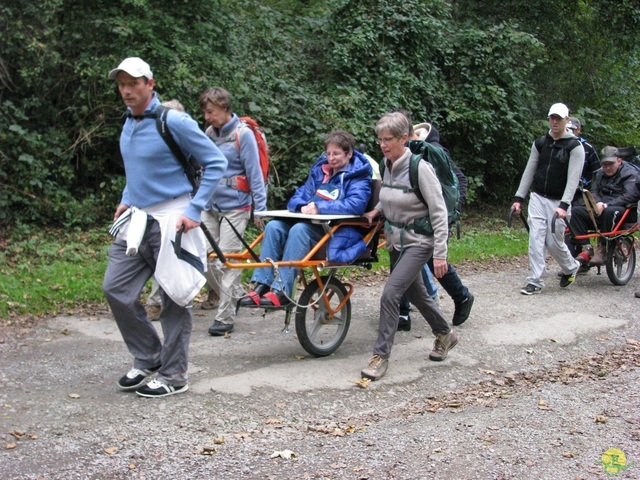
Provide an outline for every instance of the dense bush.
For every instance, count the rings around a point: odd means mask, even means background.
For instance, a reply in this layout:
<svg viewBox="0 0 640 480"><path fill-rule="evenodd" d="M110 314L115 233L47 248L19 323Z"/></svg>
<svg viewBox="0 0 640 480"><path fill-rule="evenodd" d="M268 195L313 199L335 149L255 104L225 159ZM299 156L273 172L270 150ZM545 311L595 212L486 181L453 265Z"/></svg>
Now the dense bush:
<svg viewBox="0 0 640 480"><path fill-rule="evenodd" d="M444 142L470 177L472 200L492 200L512 195L533 136L544 131L544 115L551 100L550 87L587 118L590 133L606 142L637 143L638 88L629 74L637 64L637 1L624 0L616 13L583 1L556 9L563 29L562 41L581 42L582 54L561 51L554 28L541 13L553 3L547 0L496 2L453 2L442 0L351 0L317 1L275 0L259 3L246 0L115 1L17 0L0 4L0 224L17 222L74 226L109 222L125 181L117 141L124 107L106 73L127 56L140 56L151 64L161 98L179 98L193 116L202 122L196 98L207 87L220 84L233 94L235 111L255 117L266 128L274 165L269 206L280 208L322 149L322 136L334 128L347 128L378 157L373 127L380 114L395 108L410 109L416 121L430 120L440 129ZM597 35L597 17L605 18L623 34ZM620 51L611 52L612 41L620 41ZM566 71L572 82L556 72ZM597 3L611 7L614 0Z"/></svg>

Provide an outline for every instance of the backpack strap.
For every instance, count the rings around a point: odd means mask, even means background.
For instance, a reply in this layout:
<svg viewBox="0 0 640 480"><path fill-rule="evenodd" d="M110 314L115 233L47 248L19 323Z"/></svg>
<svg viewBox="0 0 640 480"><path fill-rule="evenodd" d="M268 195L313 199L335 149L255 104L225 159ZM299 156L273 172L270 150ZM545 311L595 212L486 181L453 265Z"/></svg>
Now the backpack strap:
<svg viewBox="0 0 640 480"><path fill-rule="evenodd" d="M185 172L189 172L189 162L171 134L167 122L167 115L170 108L159 105L156 109L156 124L158 131L167 145L178 160L182 166ZM195 190L196 185L192 178L188 175L187 175Z"/></svg>
<svg viewBox="0 0 640 480"><path fill-rule="evenodd" d="M419 181L419 163L423 157L423 153L411 155L409 173L411 188L411 190L425 206L428 206L420 190Z"/></svg>
<svg viewBox="0 0 640 480"><path fill-rule="evenodd" d="M167 118L168 112L170 108L160 105L156 109L155 113L148 116L155 116L157 129L161 136L176 158L182 166L185 173L195 191L198 186L197 176L196 173L200 167L196 160L191 157L192 160L186 158L186 157L176 142L168 127Z"/></svg>
<svg viewBox="0 0 640 480"><path fill-rule="evenodd" d="M543 148L547 145L547 140L546 136L541 136L536 139L534 143L535 147L539 154L541 153Z"/></svg>

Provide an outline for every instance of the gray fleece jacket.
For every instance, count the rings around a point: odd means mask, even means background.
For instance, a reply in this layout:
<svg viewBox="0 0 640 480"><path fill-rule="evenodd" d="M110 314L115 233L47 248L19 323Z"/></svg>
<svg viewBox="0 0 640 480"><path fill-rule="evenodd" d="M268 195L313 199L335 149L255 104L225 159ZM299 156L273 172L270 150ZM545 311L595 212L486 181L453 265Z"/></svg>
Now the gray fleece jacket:
<svg viewBox="0 0 640 480"><path fill-rule="evenodd" d="M428 235L416 234L412 229L404 229L388 224L385 230L385 235L388 249L393 248L397 250L412 246L422 246L433 249L433 258L447 260L448 223L446 206L439 181L432 166L424 160L419 163L419 178L420 188L428 207L423 204L414 193L391 187L403 187L410 188L409 168L411 156L411 151L407 147L403 156L394 162L384 159L386 165L379 202L375 208L382 213L387 220L397 224L411 224L414 220L428 216L434 231L434 235Z"/></svg>

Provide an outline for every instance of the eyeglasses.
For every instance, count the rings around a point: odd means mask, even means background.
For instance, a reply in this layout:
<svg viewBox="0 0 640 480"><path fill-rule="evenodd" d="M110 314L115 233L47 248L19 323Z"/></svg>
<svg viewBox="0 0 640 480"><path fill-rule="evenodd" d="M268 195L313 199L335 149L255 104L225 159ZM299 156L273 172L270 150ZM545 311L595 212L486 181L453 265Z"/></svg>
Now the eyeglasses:
<svg viewBox="0 0 640 480"><path fill-rule="evenodd" d="M381 138L378 138L377 141L380 144L385 144L387 145L397 138L398 137L385 137Z"/></svg>

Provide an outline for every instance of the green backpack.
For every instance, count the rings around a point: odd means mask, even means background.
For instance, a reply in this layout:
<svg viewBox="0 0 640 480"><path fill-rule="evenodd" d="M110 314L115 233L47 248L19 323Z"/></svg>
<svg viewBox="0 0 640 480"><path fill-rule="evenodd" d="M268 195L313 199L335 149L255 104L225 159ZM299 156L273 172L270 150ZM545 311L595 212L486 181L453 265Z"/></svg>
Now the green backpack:
<svg viewBox="0 0 640 480"><path fill-rule="evenodd" d="M440 183L447 210L449 225L456 224L458 239L460 234L458 203L460 198L458 179L454 172L448 155L444 148L432 144L426 141L412 140L407 144L412 153L409 172L411 188L403 188L403 192L413 192L423 204L427 205L419 186L419 162L423 160L428 161L433 167ZM410 226L416 233L432 235L433 231L429 218L425 217L417 220ZM381 165L381 174L384 179L384 161Z"/></svg>

